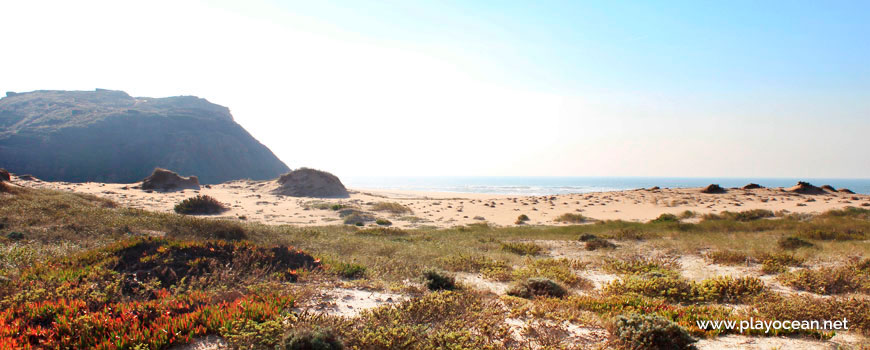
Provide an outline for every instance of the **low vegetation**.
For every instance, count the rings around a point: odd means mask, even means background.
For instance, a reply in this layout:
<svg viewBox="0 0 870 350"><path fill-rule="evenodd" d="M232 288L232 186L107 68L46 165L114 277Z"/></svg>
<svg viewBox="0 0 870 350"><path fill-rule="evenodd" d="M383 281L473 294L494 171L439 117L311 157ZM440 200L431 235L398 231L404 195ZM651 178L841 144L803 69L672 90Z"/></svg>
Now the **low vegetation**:
<svg viewBox="0 0 870 350"><path fill-rule="evenodd" d="M399 203L391 202L378 202L371 205L371 210L376 211L384 212L388 212L395 215L408 214L412 213L412 210L406 206Z"/></svg>
<svg viewBox="0 0 870 350"><path fill-rule="evenodd" d="M198 215L204 215L219 214L229 209L216 199L207 195L198 195L193 197L186 199L179 203L174 207L174 211L179 214Z"/></svg>
<svg viewBox="0 0 870 350"><path fill-rule="evenodd" d="M302 349L441 349L485 349L570 348L564 337L545 336L567 331L566 325L606 329L614 337L601 347L645 348L654 343L669 349L692 345L691 339L715 337L737 331L698 328L697 320L818 320L847 318L855 334L870 334L869 243L859 237L870 231L870 211L862 209L839 210L813 216L785 214L772 219L750 215L692 221L639 223L601 220L584 226L493 226L481 224L442 229L399 229L375 225L375 216L354 207L335 209L343 219L357 215L364 228L342 225L315 227L278 226L130 209L93 196L24 188L0 197L0 348L168 349L206 335L218 335L235 348ZM299 311L316 295L336 286L392 291L408 298L346 317ZM753 277L717 277L697 281L684 278L679 257L705 252L708 261L729 265L759 265L785 286L813 293L781 294ZM781 330L767 334L753 330L749 336L796 336L828 340L834 333L814 330ZM500 295L465 287L467 274L509 288ZM611 272L617 279L595 290L586 275ZM579 259L551 258L563 254L548 243L562 241ZM535 335L520 339L507 320L529 320L522 333ZM617 249L582 250L601 241L618 244ZM778 244L794 237L813 246Z"/></svg>
<svg viewBox="0 0 870 350"><path fill-rule="evenodd" d="M580 214L572 213L566 213L555 218L556 222L576 224L584 223L590 220L584 216Z"/></svg>
<svg viewBox="0 0 870 350"><path fill-rule="evenodd" d="M613 334L626 349L637 350L669 350L696 349L692 344L696 342L683 328L669 320L653 315L640 315L637 314L629 316L618 316L613 327Z"/></svg>
<svg viewBox="0 0 870 350"><path fill-rule="evenodd" d="M500 248L504 251L520 255L531 255L531 256L540 254L543 249L544 248L534 243L522 242L510 242L506 243L502 243Z"/></svg>
<svg viewBox="0 0 870 350"><path fill-rule="evenodd" d="M520 282L511 288L507 293L509 295L528 299L536 297L549 297L560 298L564 296L568 293L567 290L556 282L546 278L536 277L534 278L529 278Z"/></svg>

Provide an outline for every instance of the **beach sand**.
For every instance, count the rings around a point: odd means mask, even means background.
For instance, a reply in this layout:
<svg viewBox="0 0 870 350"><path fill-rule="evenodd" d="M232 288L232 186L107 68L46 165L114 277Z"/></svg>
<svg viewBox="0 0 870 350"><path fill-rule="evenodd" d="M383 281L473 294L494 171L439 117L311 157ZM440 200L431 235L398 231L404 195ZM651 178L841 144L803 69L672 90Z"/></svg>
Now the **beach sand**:
<svg viewBox="0 0 870 350"><path fill-rule="evenodd" d="M731 212L759 209L790 213L817 213L849 206L870 207L870 195L833 192L813 195L793 193L780 188L744 189L728 189L726 193L716 194L701 193L700 188L658 189L647 189L545 196L526 196L362 189L349 189L350 198L334 199L280 196L270 193L279 185L274 181L259 181L241 180L203 187L199 190L187 190L172 192L144 191L131 184L49 182L16 178L13 182L24 187L44 188L90 194L110 199L124 206L160 212L172 212L175 205L184 199L199 194L212 196L228 206L229 210L213 217L253 221L275 225L315 226L341 224L339 213L326 207L324 203L350 206L391 221L395 227L407 228L422 227L451 227L483 222L500 226L513 226L522 213L530 218L524 225L566 225L554 220L564 213L580 214L593 220L649 221L664 213L679 214L688 210L699 214ZM397 214L373 211L371 205L378 202L399 203L409 208L412 212Z"/></svg>

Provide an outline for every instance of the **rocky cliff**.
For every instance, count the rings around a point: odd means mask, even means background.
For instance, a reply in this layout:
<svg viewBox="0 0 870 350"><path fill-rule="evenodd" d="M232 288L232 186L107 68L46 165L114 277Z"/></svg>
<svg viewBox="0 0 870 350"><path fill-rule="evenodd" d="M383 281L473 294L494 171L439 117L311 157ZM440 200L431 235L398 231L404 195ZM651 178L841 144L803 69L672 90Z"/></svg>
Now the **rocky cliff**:
<svg viewBox="0 0 870 350"><path fill-rule="evenodd" d="M258 180L275 178L289 170L275 155L234 121L228 109L196 97L186 96L163 98L132 97L124 92L99 89L95 91L37 91L26 93L9 93L0 100L0 166L18 174L29 173L43 180L78 182L91 181L125 183L141 181L157 167L171 169L180 173L197 175L203 184L246 178Z"/></svg>

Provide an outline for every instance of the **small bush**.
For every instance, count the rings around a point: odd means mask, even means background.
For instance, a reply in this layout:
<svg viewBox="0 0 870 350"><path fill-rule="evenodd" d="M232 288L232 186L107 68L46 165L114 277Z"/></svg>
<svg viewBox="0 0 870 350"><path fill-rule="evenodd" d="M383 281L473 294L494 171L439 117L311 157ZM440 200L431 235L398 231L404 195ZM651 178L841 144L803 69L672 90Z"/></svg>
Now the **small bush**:
<svg viewBox="0 0 870 350"><path fill-rule="evenodd" d="M379 211L388 212L394 214L399 214L410 213L413 211L409 208L399 203L391 202L378 202L371 205L371 210L375 211Z"/></svg>
<svg viewBox="0 0 870 350"><path fill-rule="evenodd" d="M613 326L613 333L616 337L627 349L636 350L660 350L683 349L696 349L693 344L697 341L690 336L688 332L675 323L660 317L651 315L641 315L636 314L629 316L618 316Z"/></svg>
<svg viewBox="0 0 870 350"><path fill-rule="evenodd" d="M362 226L366 224L364 223L375 221L375 218L369 214L353 210L355 211L347 215L343 216L343 223L347 225L351 225Z"/></svg>
<svg viewBox="0 0 870 350"><path fill-rule="evenodd" d="M174 207L174 211L179 214L200 215L218 214L228 210L225 206L213 197L206 195L198 195L184 200Z"/></svg>
<svg viewBox="0 0 870 350"><path fill-rule="evenodd" d="M522 214L516 219L515 224L520 225L518 224L523 224L531 219L527 216L528 215Z"/></svg>
<svg viewBox="0 0 870 350"><path fill-rule="evenodd" d="M705 280L700 283L695 285L695 293L699 300L722 302L737 302L744 301L751 297L759 295L765 290L765 285L760 279L753 277L744 277L734 278L730 276L721 276Z"/></svg>
<svg viewBox="0 0 870 350"><path fill-rule="evenodd" d="M349 279L354 279L361 278L365 275L367 268L360 264L354 263L350 263L340 262L330 266L330 270L334 271L338 276Z"/></svg>
<svg viewBox="0 0 870 350"><path fill-rule="evenodd" d="M556 282L546 278L530 278L514 286L508 290L507 294L513 296L530 299L536 297L552 297L561 298L567 294L567 290Z"/></svg>
<svg viewBox="0 0 870 350"><path fill-rule="evenodd" d="M767 275L771 275L778 274L788 271L787 267L776 260L770 259L762 261L762 273Z"/></svg>
<svg viewBox="0 0 870 350"><path fill-rule="evenodd" d="M386 226L391 226L392 224L392 222L386 219L377 219L376 222L377 225Z"/></svg>
<svg viewBox="0 0 870 350"><path fill-rule="evenodd" d="M650 221L652 223L675 223L679 222L679 218L675 215L674 214L664 213L659 216L659 217L655 219Z"/></svg>
<svg viewBox="0 0 870 350"><path fill-rule="evenodd" d="M20 240L25 238L25 235L21 232L14 231L7 234L6 233L6 237L11 240Z"/></svg>
<svg viewBox="0 0 870 350"><path fill-rule="evenodd" d="M317 329L313 330L297 331L289 335L285 341L284 350L343 350L344 346L338 337L330 330Z"/></svg>
<svg viewBox="0 0 870 350"><path fill-rule="evenodd" d="M793 254L782 252L779 253L772 253L774 254L767 253L759 255L758 258L763 263L766 261L771 261L783 266L790 266L795 267L800 266L804 263L804 259L798 257Z"/></svg>
<svg viewBox="0 0 870 350"><path fill-rule="evenodd" d="M572 213L566 213L559 216L555 219L556 222L569 223L573 223L577 224L580 223L584 223L588 221L586 217L580 214Z"/></svg>
<svg viewBox="0 0 870 350"><path fill-rule="evenodd" d="M593 251L599 249L611 249L616 248L615 244L607 240L603 239L594 239L585 242L585 249L588 251Z"/></svg>
<svg viewBox="0 0 870 350"><path fill-rule="evenodd" d="M744 253L736 251L730 250L720 250L707 253L707 258L711 260L713 263L725 265L743 265L750 261L750 259L748 255Z"/></svg>
<svg viewBox="0 0 870 350"><path fill-rule="evenodd" d="M615 280L605 286L605 291L612 295L616 295L632 293L650 297L663 298L677 302L690 302L696 300L695 289L693 284L681 277L674 274L649 273L641 275L631 275L625 276L620 280Z"/></svg>
<svg viewBox="0 0 870 350"><path fill-rule="evenodd" d="M797 237L784 237L778 241L778 246L783 249L792 250L807 247L811 247L814 245L807 241Z"/></svg>
<svg viewBox="0 0 870 350"><path fill-rule="evenodd" d="M818 269L804 269L792 272L782 274L778 277L784 284L800 290L808 291L819 294L828 295L857 292L864 293L870 293L870 271L861 267L860 263L855 262L835 267L825 267Z"/></svg>
<svg viewBox="0 0 870 350"><path fill-rule="evenodd" d="M336 211L340 210L344 208L346 208L346 206L341 204L335 204L330 207L331 210Z"/></svg>
<svg viewBox="0 0 870 350"><path fill-rule="evenodd" d="M587 233L583 233L578 239L579 241L586 242L599 239L600 238L595 235Z"/></svg>
<svg viewBox="0 0 870 350"><path fill-rule="evenodd" d="M576 260L547 258L545 259L527 259L526 265L514 271L512 276L516 280L524 280L539 277L552 279L573 287L587 288L592 286L591 282L578 276L572 269L579 267L576 263Z"/></svg>
<svg viewBox="0 0 870 350"><path fill-rule="evenodd" d="M442 290L455 290L457 287L455 283L455 278L446 274L446 273L439 271L430 269L425 271L423 275L426 285L428 289L433 291Z"/></svg>
<svg viewBox="0 0 870 350"><path fill-rule="evenodd" d="M538 245L533 243L519 242L509 242L507 243L502 243L500 248L504 251L520 255L528 255L532 256L540 254L543 249L542 247Z"/></svg>
<svg viewBox="0 0 870 350"><path fill-rule="evenodd" d="M694 212L695 211L687 210L683 212L678 216L681 219L686 219L693 218L698 214Z"/></svg>

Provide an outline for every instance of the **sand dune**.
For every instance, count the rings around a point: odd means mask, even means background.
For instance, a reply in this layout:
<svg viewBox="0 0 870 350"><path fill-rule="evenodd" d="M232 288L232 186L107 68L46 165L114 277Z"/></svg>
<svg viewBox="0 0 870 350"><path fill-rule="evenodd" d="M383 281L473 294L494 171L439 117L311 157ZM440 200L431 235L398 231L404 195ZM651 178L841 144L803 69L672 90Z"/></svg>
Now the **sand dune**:
<svg viewBox="0 0 870 350"><path fill-rule="evenodd" d="M279 185L276 181L235 181L203 187L199 190L188 190L173 192L146 191L135 188L136 184L79 183L47 182L14 178L15 183L26 187L47 188L93 194L114 200L126 206L162 212L172 212L174 205L186 198L199 194L205 194L217 198L231 209L215 217L240 219L278 225L285 224L308 226L342 224L339 213L327 207L334 203L358 208L374 217L390 219L394 226L410 228L424 226L447 227L482 222L504 226L514 225L519 215L524 214L529 217L528 225L566 225L555 221L561 214L572 213L599 220L649 221L664 213L678 214L688 210L700 214L759 209L797 213L817 213L848 206L870 206L870 196L827 191L823 194L805 194L790 192L780 188L730 189L725 193L710 194L702 193L700 188L635 190L546 196L523 196L358 189L351 189L349 198L335 199L280 196L272 193ZM410 213L395 214L373 211L371 205L378 202L390 202L402 204L410 209Z"/></svg>

